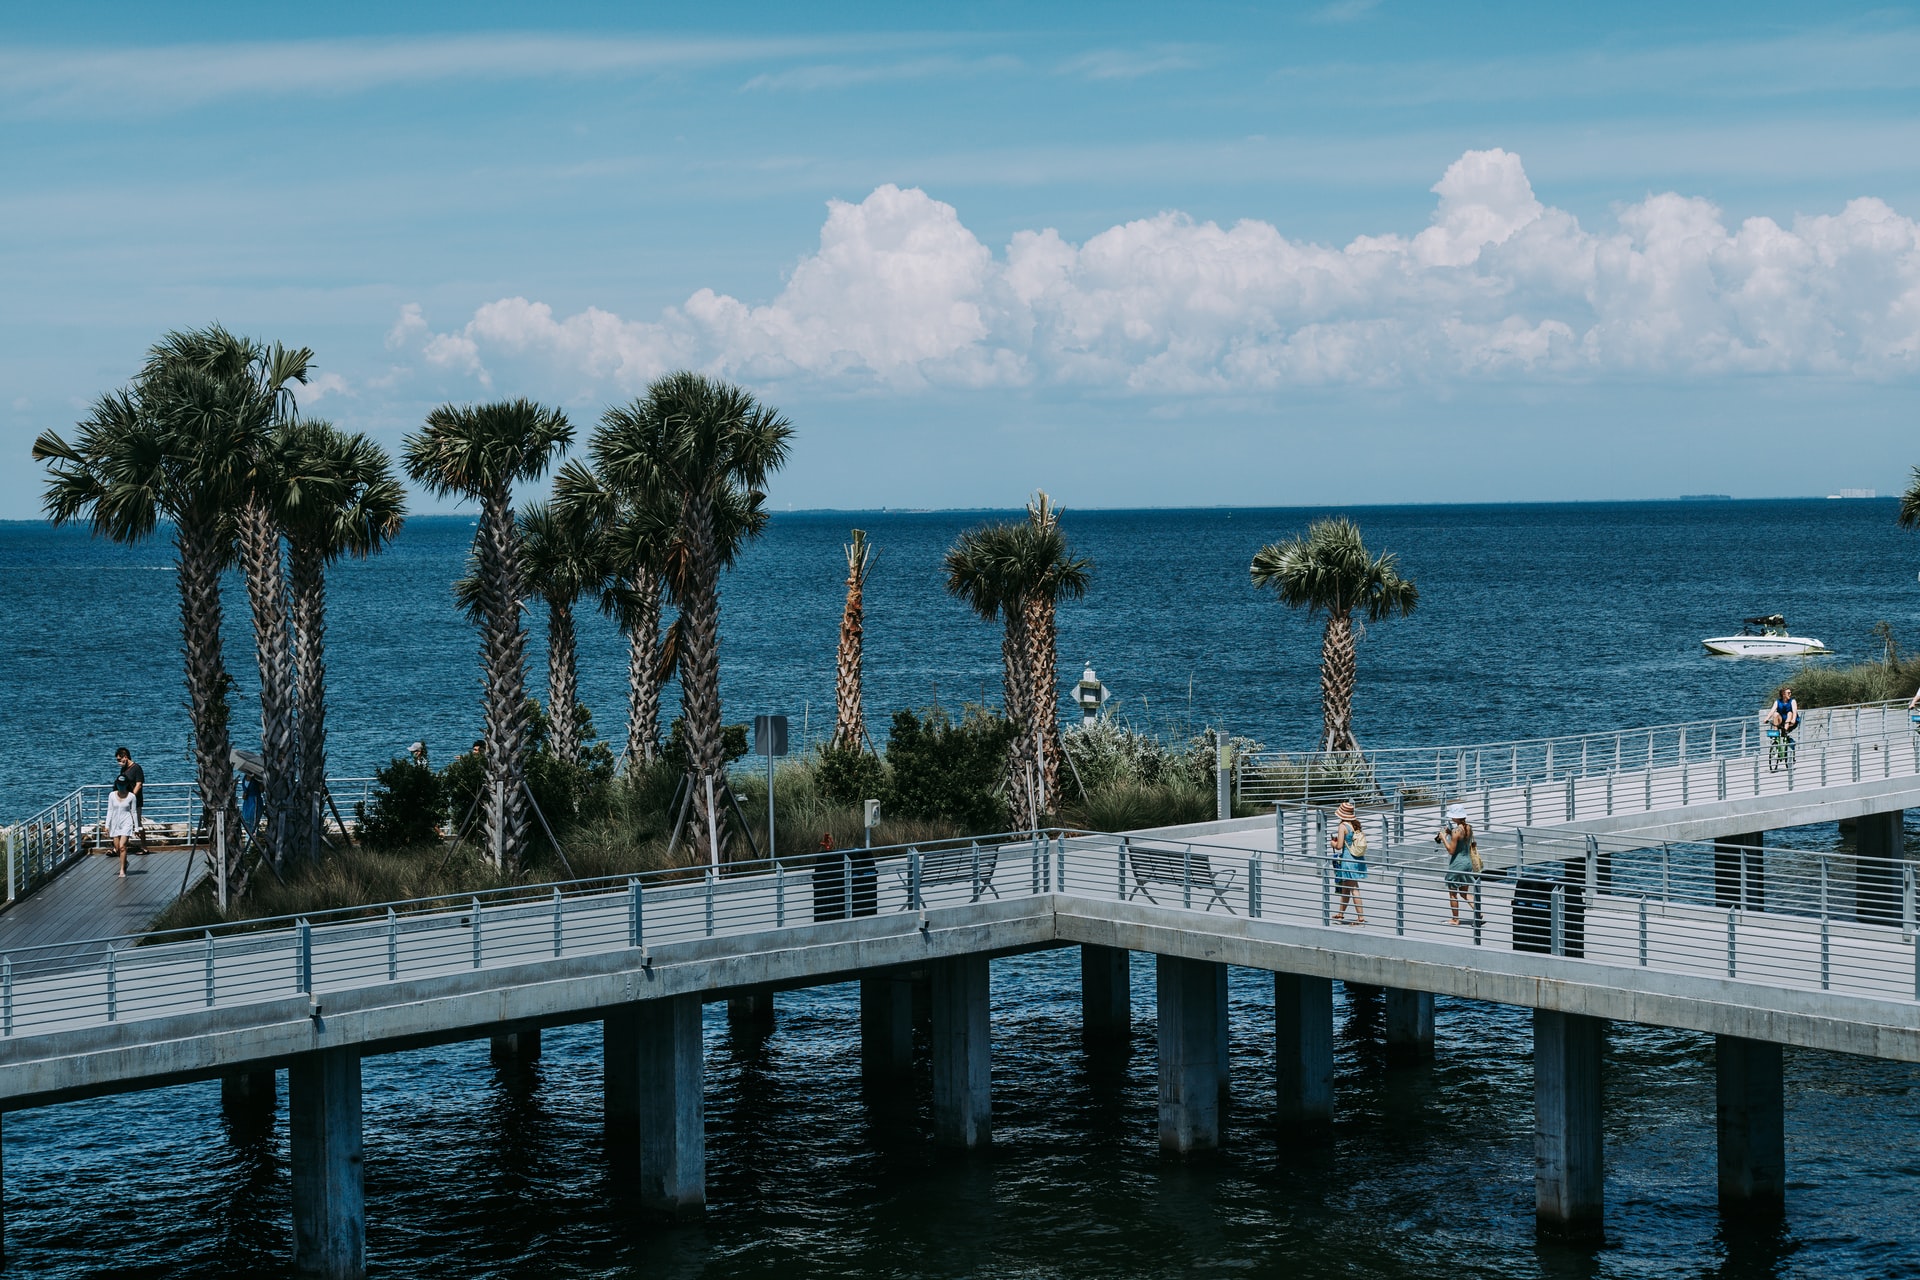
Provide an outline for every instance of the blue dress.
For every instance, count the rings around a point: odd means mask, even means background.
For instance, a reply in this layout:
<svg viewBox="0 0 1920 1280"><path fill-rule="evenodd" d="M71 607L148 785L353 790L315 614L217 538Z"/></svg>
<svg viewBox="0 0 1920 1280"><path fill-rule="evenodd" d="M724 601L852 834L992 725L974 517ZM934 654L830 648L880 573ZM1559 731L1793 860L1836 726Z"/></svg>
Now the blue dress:
<svg viewBox="0 0 1920 1280"><path fill-rule="evenodd" d="M1336 880L1353 881L1367 878L1368 873L1364 857L1355 857L1352 851L1355 832L1344 828L1339 835L1339 856L1335 872ZM1362 854L1364 854L1364 837L1362 837Z"/></svg>

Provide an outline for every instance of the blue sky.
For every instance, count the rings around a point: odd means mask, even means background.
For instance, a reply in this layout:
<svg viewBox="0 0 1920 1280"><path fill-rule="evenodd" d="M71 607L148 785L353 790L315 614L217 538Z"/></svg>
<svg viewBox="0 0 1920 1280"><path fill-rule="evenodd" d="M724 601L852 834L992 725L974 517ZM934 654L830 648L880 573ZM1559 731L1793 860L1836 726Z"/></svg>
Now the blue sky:
<svg viewBox="0 0 1920 1280"><path fill-rule="evenodd" d="M1041 486L1071 506L1802 494L1900 485L1913 462L1920 337L1920 14L1908 9L1741 5L1335 3L1302 5L890 6L325 6L11 6L0 19L0 328L0 518L34 514L39 480L25 453L37 430L66 427L168 327L211 321L316 348L323 376L302 406L395 444L433 403L521 393L562 403L582 427L663 369L689 363L746 382L786 409L801 433L776 506L1010 506Z"/></svg>

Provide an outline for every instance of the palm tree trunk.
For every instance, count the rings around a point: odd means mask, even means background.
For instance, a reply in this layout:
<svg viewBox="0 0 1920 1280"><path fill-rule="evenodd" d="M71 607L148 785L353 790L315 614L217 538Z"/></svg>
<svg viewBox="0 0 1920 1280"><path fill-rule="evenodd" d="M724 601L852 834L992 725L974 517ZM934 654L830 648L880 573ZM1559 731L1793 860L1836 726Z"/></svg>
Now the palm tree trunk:
<svg viewBox="0 0 1920 1280"><path fill-rule="evenodd" d="M485 812L489 854L501 870L520 866L526 846L529 815L524 788L526 743L529 729L526 696L526 636L520 627L521 581L518 546L509 487L503 483L485 494L474 546L477 573L483 590L483 651L486 770Z"/></svg>
<svg viewBox="0 0 1920 1280"><path fill-rule="evenodd" d="M857 536L854 545L849 548L846 596L837 654L836 687L836 721L832 744L837 749L860 750L865 734L862 703L864 583L867 559L864 538Z"/></svg>
<svg viewBox="0 0 1920 1280"><path fill-rule="evenodd" d="M702 495L689 495L682 504L681 527L685 543L688 580L679 613L681 699L689 758L689 782L693 790L696 811L703 827L709 823L723 852L727 842L727 826L721 812L708 812L706 782L711 777L716 790L725 783L723 734L718 685L717 584L718 568L711 502Z"/></svg>
<svg viewBox="0 0 1920 1280"><path fill-rule="evenodd" d="M662 581L657 573L647 568L634 572L631 588L638 605L629 636L629 693L627 763L629 771L635 773L659 757L659 713L663 680L659 667Z"/></svg>
<svg viewBox="0 0 1920 1280"><path fill-rule="evenodd" d="M294 838L302 828L294 805L295 775L295 690L286 579L282 564L280 535L264 498L255 494L243 505L238 518L239 542L254 631L260 681L261 753L263 759L262 802L265 850L278 864L293 847L304 844Z"/></svg>
<svg viewBox="0 0 1920 1280"><path fill-rule="evenodd" d="M1058 708L1056 607L1053 600L1037 596L1028 603L1027 613L1030 695L1029 715L1031 724L1030 760L1034 760L1041 779L1042 808L1058 812L1062 745L1060 739Z"/></svg>
<svg viewBox="0 0 1920 1280"><path fill-rule="evenodd" d="M548 699L549 733L555 757L569 765L577 764L580 756L579 724L577 714L577 654L573 611L570 603L550 599L548 626Z"/></svg>
<svg viewBox="0 0 1920 1280"><path fill-rule="evenodd" d="M1031 780L1034 761L1031 706L1032 702L1027 612L1017 601L1003 608L1003 700L1008 721L1015 729L1008 760L1008 792L1012 819L1016 827L1030 822L1034 816L1036 795Z"/></svg>
<svg viewBox="0 0 1920 1280"><path fill-rule="evenodd" d="M225 557L219 536L211 526L182 519L175 527L176 581L179 589L186 679L197 776L211 849L215 815L225 815L227 878L230 894L237 894L245 887L240 870L238 823L231 757L229 688L231 680L223 665L222 638L221 566Z"/></svg>
<svg viewBox="0 0 1920 1280"><path fill-rule="evenodd" d="M1323 719L1322 749L1331 752L1358 751L1358 744L1352 726L1352 703L1356 671L1355 637L1350 611L1335 611L1329 614L1324 633L1321 684Z"/></svg>
<svg viewBox="0 0 1920 1280"><path fill-rule="evenodd" d="M327 764L325 634L325 560L318 547L306 542L290 540L288 560L294 634L298 701L299 793L308 798L325 790Z"/></svg>

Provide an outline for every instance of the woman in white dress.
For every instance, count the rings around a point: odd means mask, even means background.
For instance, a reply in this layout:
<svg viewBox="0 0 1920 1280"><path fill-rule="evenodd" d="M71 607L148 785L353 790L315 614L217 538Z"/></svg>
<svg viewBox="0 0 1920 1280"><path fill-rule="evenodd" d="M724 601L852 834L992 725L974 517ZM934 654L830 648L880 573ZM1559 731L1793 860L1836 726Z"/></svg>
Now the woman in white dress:
<svg viewBox="0 0 1920 1280"><path fill-rule="evenodd" d="M105 827L106 835L113 839L115 850L119 860L119 877L124 878L127 873L127 841L137 834L136 798L123 777L116 781L114 790L108 794Z"/></svg>

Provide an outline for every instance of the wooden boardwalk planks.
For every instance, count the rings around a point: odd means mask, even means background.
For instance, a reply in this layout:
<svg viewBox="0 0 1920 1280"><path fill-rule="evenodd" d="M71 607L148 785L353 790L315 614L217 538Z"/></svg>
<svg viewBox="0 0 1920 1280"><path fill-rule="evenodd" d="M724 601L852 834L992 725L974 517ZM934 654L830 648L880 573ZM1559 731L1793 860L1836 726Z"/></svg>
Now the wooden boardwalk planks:
<svg viewBox="0 0 1920 1280"><path fill-rule="evenodd" d="M0 914L0 951L131 934L145 930L155 915L178 895L190 860L198 862L192 873L194 882L204 873L204 857L199 851L171 850L129 857L128 878L119 879L117 858L96 853L79 860L31 896Z"/></svg>

